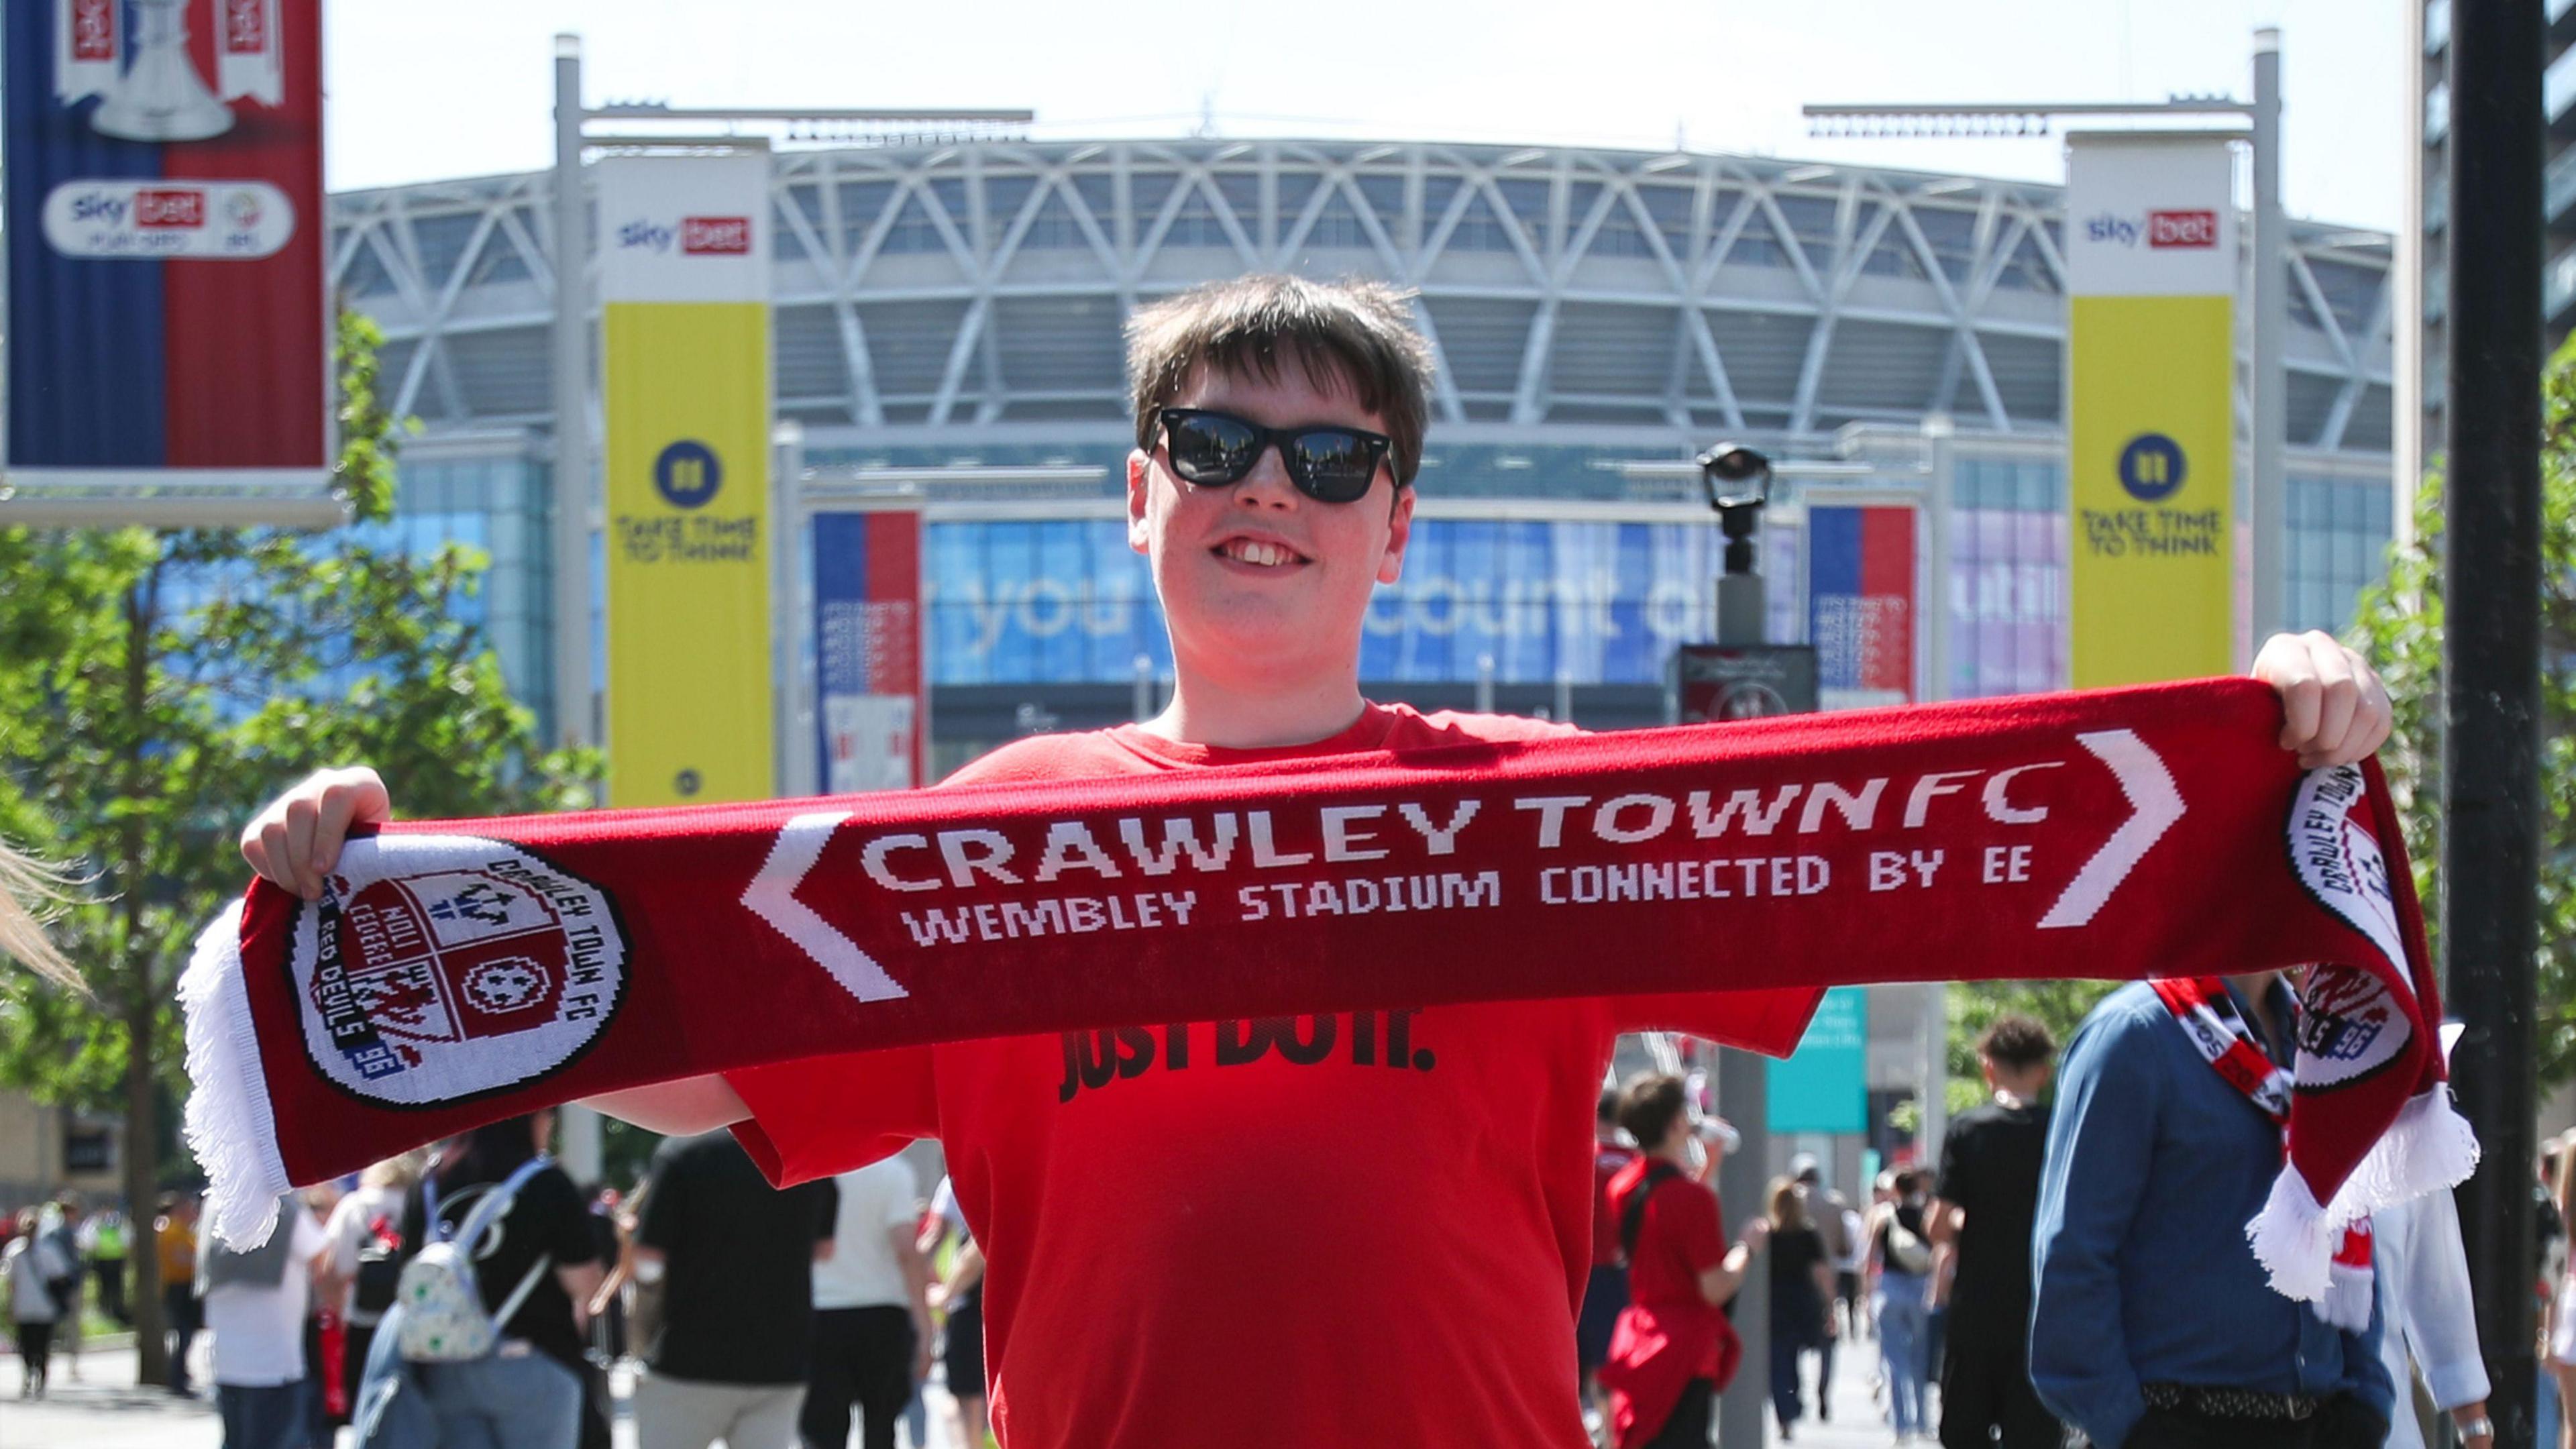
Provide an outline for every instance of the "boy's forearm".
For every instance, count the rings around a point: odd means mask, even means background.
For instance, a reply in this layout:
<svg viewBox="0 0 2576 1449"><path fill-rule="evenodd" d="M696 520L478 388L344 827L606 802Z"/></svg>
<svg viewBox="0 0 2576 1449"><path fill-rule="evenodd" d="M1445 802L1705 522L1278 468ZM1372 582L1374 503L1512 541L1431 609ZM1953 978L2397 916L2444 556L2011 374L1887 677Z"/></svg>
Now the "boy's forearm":
<svg viewBox="0 0 2576 1449"><path fill-rule="evenodd" d="M579 1103L613 1118L667 1136L691 1136L748 1119L749 1107L720 1074L709 1075L598 1094Z"/></svg>

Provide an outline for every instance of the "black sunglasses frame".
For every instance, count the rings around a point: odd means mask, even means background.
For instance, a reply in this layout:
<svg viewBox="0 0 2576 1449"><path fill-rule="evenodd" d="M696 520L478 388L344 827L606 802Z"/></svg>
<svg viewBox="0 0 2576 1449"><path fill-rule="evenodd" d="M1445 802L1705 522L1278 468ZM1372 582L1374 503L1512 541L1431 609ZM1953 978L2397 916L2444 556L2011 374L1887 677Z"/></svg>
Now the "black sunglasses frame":
<svg viewBox="0 0 2576 1449"><path fill-rule="evenodd" d="M1366 497L1381 466L1387 467L1393 478L1392 439L1386 435L1349 426L1322 424L1273 429L1232 413L1214 409L1164 407L1157 414L1161 442L1174 474L1193 487L1228 488L1239 485L1259 464L1261 458L1275 446L1293 485L1304 495L1327 504L1348 504ZM1190 477L1170 450L1174 427L1199 418L1218 419L1251 433L1254 443L1239 471L1212 473L1202 478ZM1370 467L1357 491L1344 495L1312 473L1298 448L1291 446L1297 439L1317 435L1355 438L1368 455Z"/></svg>

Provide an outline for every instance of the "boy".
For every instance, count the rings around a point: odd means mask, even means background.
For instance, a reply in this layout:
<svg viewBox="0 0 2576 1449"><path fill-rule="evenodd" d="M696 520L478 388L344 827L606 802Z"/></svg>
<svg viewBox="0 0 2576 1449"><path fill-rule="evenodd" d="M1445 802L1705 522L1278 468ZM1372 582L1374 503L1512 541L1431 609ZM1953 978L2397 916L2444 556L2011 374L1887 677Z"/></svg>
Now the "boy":
<svg viewBox="0 0 2576 1449"><path fill-rule="evenodd" d="M1582 1444L1572 1322L1591 1257L1591 1105L1616 1031L1665 1027L1777 1053L1795 1046L1815 994L1771 992L1478 1005L1289 1019L1153 1025L820 1059L613 1094L594 1105L658 1131L731 1126L777 1182L823 1177L937 1135L987 1263L986 1330L994 1425L1010 1449L1108 1444L1572 1446ZM1131 544L1149 560L1174 647L1172 704L1143 725L1018 741L967 767L951 783L1138 775L1365 750L1546 737L1566 728L1509 717L1420 713L1363 700L1357 678L1362 623L1373 588L1399 579L1412 522L1432 360L1399 292L1378 283L1251 277L1197 289L1139 311L1128 328L1137 444L1126 465ZM2283 689L2290 719L2281 741L2315 763L2360 757L2387 733L2386 699L2364 664L2321 634L2269 646L2257 671ZM350 822L386 818L391 808L372 771L317 773L245 829L244 855L279 885L314 893Z"/></svg>

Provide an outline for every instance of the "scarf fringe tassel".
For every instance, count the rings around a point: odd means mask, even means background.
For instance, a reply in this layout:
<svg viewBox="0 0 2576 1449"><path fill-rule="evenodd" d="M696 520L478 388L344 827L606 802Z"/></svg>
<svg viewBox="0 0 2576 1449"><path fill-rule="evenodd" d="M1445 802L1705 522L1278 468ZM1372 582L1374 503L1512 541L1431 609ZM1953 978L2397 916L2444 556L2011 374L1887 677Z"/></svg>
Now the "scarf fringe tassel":
<svg viewBox="0 0 2576 1449"><path fill-rule="evenodd" d="M204 1220L217 1239L243 1252L264 1245L275 1226L279 1196L291 1190L276 1137L274 1119L249 1005L239 947L242 905L237 901L201 933L177 991L185 1019L185 1067L193 1085L183 1117L186 1143L211 1182Z"/></svg>
<svg viewBox="0 0 2576 1449"><path fill-rule="evenodd" d="M2377 1209L2458 1185L2476 1170L2480 1149L2470 1125L2455 1111L2447 1084L2439 1084L2410 1100L2327 1205L2321 1207L2295 1166L2285 1166L2275 1181L2264 1208L2245 1228L2256 1256L2267 1271L2271 1288L2295 1300L2316 1304L2328 1299L2334 1256L2345 1228Z"/></svg>

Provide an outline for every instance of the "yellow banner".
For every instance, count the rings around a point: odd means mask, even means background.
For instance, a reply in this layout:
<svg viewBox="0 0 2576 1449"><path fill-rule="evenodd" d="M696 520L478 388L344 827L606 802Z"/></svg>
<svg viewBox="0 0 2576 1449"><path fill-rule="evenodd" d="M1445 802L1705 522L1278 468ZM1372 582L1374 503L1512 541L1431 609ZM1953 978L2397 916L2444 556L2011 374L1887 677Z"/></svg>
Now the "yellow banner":
<svg viewBox="0 0 2576 1449"><path fill-rule="evenodd" d="M2232 153L2225 137L2149 132L2083 133L2069 138L2064 251L2069 298L2070 678L2081 689L2230 673L2234 666L2232 306L2238 260Z"/></svg>
<svg viewBox="0 0 2576 1449"><path fill-rule="evenodd" d="M763 799L774 795L769 515L769 307L757 302L611 302L604 305L608 799L619 807Z"/></svg>
<svg viewBox="0 0 2576 1449"><path fill-rule="evenodd" d="M2231 298L2220 296L2080 296L2073 298L2070 354L2071 683L2081 689L2230 673L2233 666Z"/></svg>

